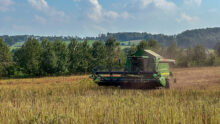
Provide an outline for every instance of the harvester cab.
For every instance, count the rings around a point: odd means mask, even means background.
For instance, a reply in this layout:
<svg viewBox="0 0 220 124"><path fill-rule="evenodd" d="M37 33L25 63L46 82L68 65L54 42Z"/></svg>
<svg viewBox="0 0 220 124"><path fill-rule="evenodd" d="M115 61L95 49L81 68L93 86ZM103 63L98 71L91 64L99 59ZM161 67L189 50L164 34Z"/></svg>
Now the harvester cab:
<svg viewBox="0 0 220 124"><path fill-rule="evenodd" d="M94 70L91 77L92 77L97 84L103 86L119 86L123 88L147 89L159 88L161 87L170 88L170 78L171 74L170 69L170 63L175 64L175 60L167 59L166 59L158 54L150 50L138 50L136 53L131 56L128 56L126 61L126 65L125 66L124 71L102 71Z"/></svg>

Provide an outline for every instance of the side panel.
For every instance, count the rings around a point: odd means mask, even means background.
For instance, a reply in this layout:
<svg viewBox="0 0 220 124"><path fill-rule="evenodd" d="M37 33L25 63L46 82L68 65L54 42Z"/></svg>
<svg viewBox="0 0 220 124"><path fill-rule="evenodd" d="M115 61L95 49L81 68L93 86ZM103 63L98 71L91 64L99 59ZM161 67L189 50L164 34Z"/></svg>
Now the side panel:
<svg viewBox="0 0 220 124"><path fill-rule="evenodd" d="M168 63L159 63L158 65L158 69L157 69L159 74L162 76L167 78L170 74L169 65Z"/></svg>
<svg viewBox="0 0 220 124"><path fill-rule="evenodd" d="M131 69L131 63L129 58L127 57L126 61L126 65L124 71L130 71Z"/></svg>

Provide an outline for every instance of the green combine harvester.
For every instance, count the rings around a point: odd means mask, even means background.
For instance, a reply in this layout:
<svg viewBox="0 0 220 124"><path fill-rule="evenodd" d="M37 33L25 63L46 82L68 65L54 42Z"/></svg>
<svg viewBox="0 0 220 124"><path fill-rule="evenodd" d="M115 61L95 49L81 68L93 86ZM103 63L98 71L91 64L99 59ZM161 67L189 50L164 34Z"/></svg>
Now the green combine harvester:
<svg viewBox="0 0 220 124"><path fill-rule="evenodd" d="M166 59L154 52L150 50L138 50L134 55L127 57L127 59L124 71L109 71L107 72L103 71L99 71L95 68L91 76L98 85L103 86L119 86L122 88L147 89L162 88L160 87L170 88L170 77L173 75L171 74L169 64L175 64L175 60L167 59Z"/></svg>

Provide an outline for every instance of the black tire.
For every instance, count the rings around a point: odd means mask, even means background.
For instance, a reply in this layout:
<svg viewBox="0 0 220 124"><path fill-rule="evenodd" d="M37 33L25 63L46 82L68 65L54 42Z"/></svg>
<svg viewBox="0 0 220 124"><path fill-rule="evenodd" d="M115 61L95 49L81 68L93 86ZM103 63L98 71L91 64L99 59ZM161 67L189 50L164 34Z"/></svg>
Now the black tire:
<svg viewBox="0 0 220 124"><path fill-rule="evenodd" d="M165 87L166 89L170 89L170 83L169 79L166 79L166 83Z"/></svg>

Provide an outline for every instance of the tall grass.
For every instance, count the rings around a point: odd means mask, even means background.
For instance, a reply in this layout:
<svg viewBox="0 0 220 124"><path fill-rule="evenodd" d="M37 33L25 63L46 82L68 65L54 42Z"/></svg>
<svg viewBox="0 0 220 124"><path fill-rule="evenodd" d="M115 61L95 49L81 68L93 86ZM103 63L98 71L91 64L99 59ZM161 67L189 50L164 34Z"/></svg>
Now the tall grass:
<svg viewBox="0 0 220 124"><path fill-rule="evenodd" d="M220 91L216 90L147 90L124 90L117 88L111 88L99 87L90 80L88 79L84 79L79 81L63 83L54 83L43 85L43 83L26 85L0 85L0 123L14 123L21 124L28 123L32 124L37 123L62 123L66 124L71 123L82 124L86 123L87 124L95 123L102 124L118 124L116 123L133 124L143 123L150 124L195 124L216 124L220 123Z"/></svg>

